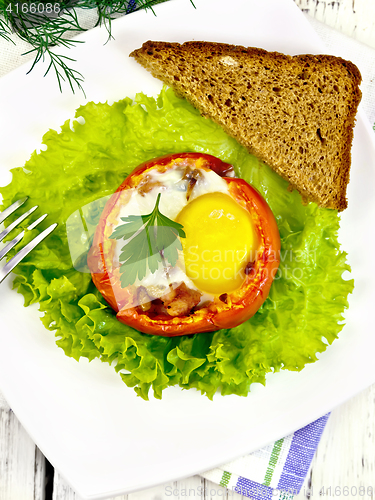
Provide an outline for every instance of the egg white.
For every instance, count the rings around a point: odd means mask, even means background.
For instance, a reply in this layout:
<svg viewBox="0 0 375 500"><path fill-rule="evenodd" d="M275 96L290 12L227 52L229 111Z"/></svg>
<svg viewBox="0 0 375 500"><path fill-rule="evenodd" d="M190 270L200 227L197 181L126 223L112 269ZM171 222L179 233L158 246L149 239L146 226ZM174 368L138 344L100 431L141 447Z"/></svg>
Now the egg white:
<svg viewBox="0 0 375 500"><path fill-rule="evenodd" d="M113 226L113 230L119 225L123 224L120 217L127 217L131 215L146 215L152 212L155 206L158 194L161 193L159 209L162 214L174 221L180 212L188 203L201 196L206 194L219 192L230 195L227 182L213 171L200 170L200 175L190 194L189 201L185 198L190 181L183 178L183 169L169 169L164 172L160 172L155 169L147 173L149 180L154 187L147 192L141 194L136 187L132 189L127 202L121 206L117 221ZM171 283L176 287L183 282L191 289L199 291L202 295L199 305L213 300L214 296L200 291L186 274L182 255L176 266L166 271L161 263L155 273L151 273L147 267L147 274L142 280L137 279L134 285L137 287L144 286L153 298L159 298L166 293ZM124 240L117 240L114 256L114 262L119 262L119 257L124 244Z"/></svg>

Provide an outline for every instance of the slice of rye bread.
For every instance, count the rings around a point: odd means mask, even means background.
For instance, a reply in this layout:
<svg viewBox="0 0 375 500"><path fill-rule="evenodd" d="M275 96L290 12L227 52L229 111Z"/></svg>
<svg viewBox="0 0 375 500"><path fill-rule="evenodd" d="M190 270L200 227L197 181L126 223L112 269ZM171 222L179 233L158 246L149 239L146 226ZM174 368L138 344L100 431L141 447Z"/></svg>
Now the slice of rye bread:
<svg viewBox="0 0 375 500"><path fill-rule="evenodd" d="M317 202L318 206L341 210L347 208L346 189L348 183L351 158L351 148L356 111L361 98L360 84L361 76L357 67L351 62L330 55L306 55L290 56L260 49L209 42L187 42L182 44L148 41L139 49L129 54L154 75L173 88L177 94L187 99L204 115L219 124L225 131L289 182L291 186L299 191L305 200Z"/></svg>

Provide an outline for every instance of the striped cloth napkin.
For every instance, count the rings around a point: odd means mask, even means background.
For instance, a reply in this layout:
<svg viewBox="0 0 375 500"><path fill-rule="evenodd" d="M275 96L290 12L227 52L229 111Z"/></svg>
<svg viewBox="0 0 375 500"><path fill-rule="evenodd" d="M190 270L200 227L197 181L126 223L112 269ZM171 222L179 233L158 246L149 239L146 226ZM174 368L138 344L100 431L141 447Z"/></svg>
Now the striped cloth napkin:
<svg viewBox="0 0 375 500"><path fill-rule="evenodd" d="M292 500L294 495L299 493L306 477L329 415L328 414L315 421L303 428L259 450L216 469L208 471L201 475L205 478L253 500ZM350 60L356 64L361 72L363 80L361 87L362 93L361 105L375 132L375 50L361 43L334 30L306 15L311 24L326 46L327 52Z"/></svg>

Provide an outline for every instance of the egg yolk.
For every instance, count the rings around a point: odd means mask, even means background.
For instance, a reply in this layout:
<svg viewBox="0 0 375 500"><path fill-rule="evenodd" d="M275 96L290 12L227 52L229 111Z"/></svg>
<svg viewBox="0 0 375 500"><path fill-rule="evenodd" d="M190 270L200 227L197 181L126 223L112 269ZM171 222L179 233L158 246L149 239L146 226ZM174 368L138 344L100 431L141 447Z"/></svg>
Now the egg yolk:
<svg viewBox="0 0 375 500"><path fill-rule="evenodd" d="M254 260L257 247L257 236L249 213L236 202L231 196L218 192L201 195L186 205L178 215L176 221L183 225L186 237L181 239L186 274L200 291L212 294L230 293L241 286L245 278L245 267L248 262Z"/></svg>

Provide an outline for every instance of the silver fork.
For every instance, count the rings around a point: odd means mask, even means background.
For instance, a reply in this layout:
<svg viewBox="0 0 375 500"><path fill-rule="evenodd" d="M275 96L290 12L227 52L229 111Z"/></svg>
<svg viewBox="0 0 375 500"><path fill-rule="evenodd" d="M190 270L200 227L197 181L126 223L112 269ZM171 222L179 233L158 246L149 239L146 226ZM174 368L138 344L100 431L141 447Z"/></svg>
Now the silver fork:
<svg viewBox="0 0 375 500"><path fill-rule="evenodd" d="M0 271L0 284L4 279L10 273L19 262L25 257L59 225L54 223L33 239L6 263L4 267ZM34 206L12 223L0 233L0 242L17 226L37 209L39 206ZM17 201L0 213L0 224L10 215L26 202L28 198L26 197ZM0 260L23 238L25 231L23 231L5 245L5 247L0 250ZM29 230L33 229L48 216L44 214L31 224L28 227Z"/></svg>

